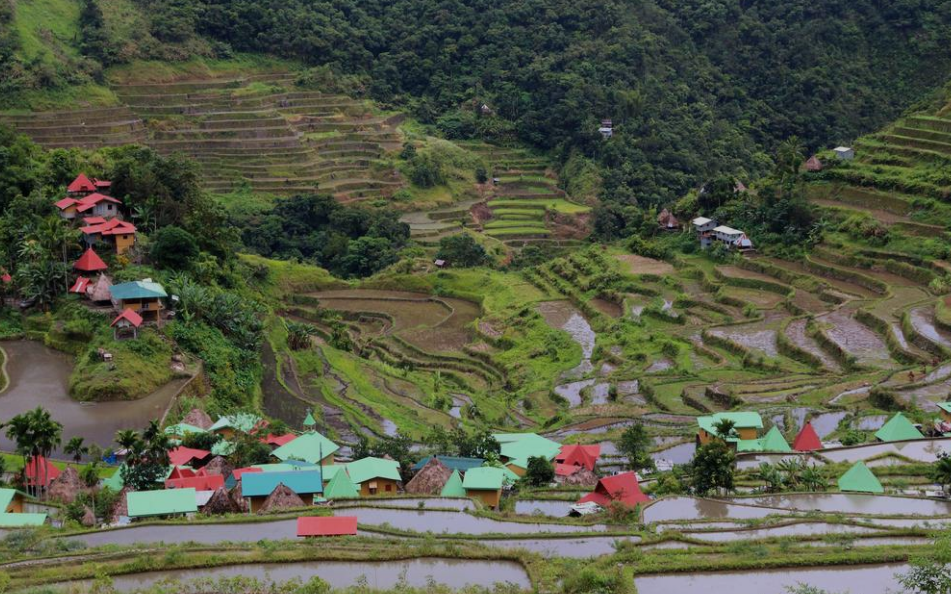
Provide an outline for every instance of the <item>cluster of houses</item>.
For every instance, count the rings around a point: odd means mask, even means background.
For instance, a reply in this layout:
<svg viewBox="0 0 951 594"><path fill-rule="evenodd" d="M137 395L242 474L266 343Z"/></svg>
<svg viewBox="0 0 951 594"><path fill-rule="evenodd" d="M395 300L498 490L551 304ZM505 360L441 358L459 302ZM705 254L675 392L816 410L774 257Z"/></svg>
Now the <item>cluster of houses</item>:
<svg viewBox="0 0 951 594"><path fill-rule="evenodd" d="M109 181L90 179L83 173L67 186L66 197L55 203L61 216L79 226L86 249L73 266L76 276L68 292L86 299L92 305L113 308L116 314L112 324L116 339L127 336L136 337L140 327L147 323L162 324L164 301L168 296L163 287L150 279L146 279L113 285L107 273L109 267L95 249L106 250L117 255L126 255L136 242L136 227L124 219L121 201L108 194L112 185Z"/></svg>
<svg viewBox="0 0 951 594"><path fill-rule="evenodd" d="M701 248L706 249L717 243L724 245L729 249L741 252L748 252L754 249L753 243L743 231L719 224L716 220L704 217L696 217L692 222L693 229L697 233Z"/></svg>

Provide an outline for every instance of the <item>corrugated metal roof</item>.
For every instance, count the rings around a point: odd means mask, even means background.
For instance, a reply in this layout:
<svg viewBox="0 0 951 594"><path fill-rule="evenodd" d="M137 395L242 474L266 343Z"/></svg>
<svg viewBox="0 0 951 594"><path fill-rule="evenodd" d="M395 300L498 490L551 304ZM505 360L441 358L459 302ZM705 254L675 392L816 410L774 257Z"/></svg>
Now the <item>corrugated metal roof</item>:
<svg viewBox="0 0 951 594"><path fill-rule="evenodd" d="M178 489L131 492L127 494L129 518L173 514L192 513L197 512L196 491L193 487Z"/></svg>
<svg viewBox="0 0 951 594"><path fill-rule="evenodd" d="M314 463L318 463L321 459L331 455L339 450L339 446L318 432L307 432L274 450L272 455L282 460L294 459Z"/></svg>
<svg viewBox="0 0 951 594"><path fill-rule="evenodd" d="M398 481L402 480L399 471L399 463L393 460L387 460L382 458L368 457L347 464L346 467L351 479L356 485L375 478L384 478Z"/></svg>
<svg viewBox="0 0 951 594"><path fill-rule="evenodd" d="M47 513L0 513L0 527L11 527L40 526L46 522L47 517Z"/></svg>
<svg viewBox="0 0 951 594"><path fill-rule="evenodd" d="M150 281L133 281L114 285L109 288L114 299L119 300L123 300L149 298L166 298L167 294L162 286L158 283Z"/></svg>
<svg viewBox="0 0 951 594"><path fill-rule="evenodd" d="M297 494L315 494L323 492L322 474L319 469L282 472L268 472L244 474L241 479L242 497L260 497L269 495L279 484L283 484Z"/></svg>
<svg viewBox="0 0 951 594"><path fill-rule="evenodd" d="M297 534L300 537L313 536L332 536L357 535L357 516L343 516L323 517L315 516L313 517L298 517Z"/></svg>
<svg viewBox="0 0 951 594"><path fill-rule="evenodd" d="M465 475L463 479L463 488L469 490L497 490L502 488L503 481L505 476L502 469L491 467L481 467L469 470Z"/></svg>

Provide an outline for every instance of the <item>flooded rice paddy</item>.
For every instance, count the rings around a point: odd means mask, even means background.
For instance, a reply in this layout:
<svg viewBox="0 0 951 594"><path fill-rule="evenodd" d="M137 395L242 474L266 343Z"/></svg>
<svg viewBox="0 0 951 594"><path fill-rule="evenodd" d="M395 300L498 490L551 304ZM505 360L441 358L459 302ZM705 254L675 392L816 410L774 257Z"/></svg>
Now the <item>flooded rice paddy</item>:
<svg viewBox="0 0 951 594"><path fill-rule="evenodd" d="M845 306L815 318L826 326L825 331L829 338L846 352L855 357L859 364L875 368L894 368L896 364L891 358L884 340L867 327L853 318L851 308Z"/></svg>
<svg viewBox="0 0 951 594"><path fill-rule="evenodd" d="M676 465L685 464L691 461L696 450L696 445L694 441L684 443L662 450L651 453L651 456L655 461L666 460Z"/></svg>
<svg viewBox="0 0 951 594"><path fill-rule="evenodd" d="M473 586L489 587L499 583L512 583L524 589L531 588L531 582L524 568L516 562L494 560L490 561L455 559L422 558L402 561L319 561L286 563L233 565L209 568L151 572L112 576L113 587L120 592L129 592L150 587L160 582L172 580L182 582L243 576L269 582L279 583L297 579L305 582L316 576L335 588L344 588L356 585L365 580L370 589L388 589L401 580L412 587L424 587L431 581L454 588Z"/></svg>
<svg viewBox="0 0 951 594"><path fill-rule="evenodd" d="M741 540L761 539L788 536L810 536L832 534L856 534L874 532L878 531L872 528L842 524L834 524L818 522L804 522L784 526L760 527L735 531L697 532L684 532L685 535L698 540L709 542L729 542Z"/></svg>
<svg viewBox="0 0 951 594"><path fill-rule="evenodd" d="M913 308L909 311L910 321L914 329L920 334L932 342L942 346L951 348L951 337L944 331L936 327L934 320L934 310L932 305Z"/></svg>
<svg viewBox="0 0 951 594"><path fill-rule="evenodd" d="M804 318L792 320L786 327L785 330L786 337L796 346L818 358L826 368L833 372L841 372L841 367L836 360L829 355L826 351L822 349L817 341L807 334L806 329L808 321Z"/></svg>
<svg viewBox="0 0 951 594"><path fill-rule="evenodd" d="M162 417L173 397L188 379L176 379L149 395L138 400L82 403L72 399L68 393L69 378L73 368L71 356L52 350L36 341L3 341L0 346L6 354L6 370L10 384L0 395L0 418L7 419L40 406L50 411L53 419L63 424L62 443L66 443L74 436L83 437L88 445L92 443L105 447L112 443L116 432L121 429L144 428L153 419ZM0 432L0 447L8 451L15 450L15 444L7 438L5 432Z"/></svg>
<svg viewBox="0 0 951 594"><path fill-rule="evenodd" d="M431 532L437 534L488 534L497 533L502 534L561 533L603 532L607 528L603 525L594 525L584 526L578 525L508 522L473 516L465 513L451 512L402 510L353 507L347 509L345 515L357 517L360 524L370 526L388 526L395 529L420 533Z"/></svg>
<svg viewBox="0 0 951 594"><path fill-rule="evenodd" d="M431 497L378 497L374 499L374 504L392 507L402 507L414 509L428 508L433 509L443 509L470 510L475 508L474 502L470 499ZM360 507L360 500L349 500L335 503L335 509L355 506Z"/></svg>
<svg viewBox="0 0 951 594"><path fill-rule="evenodd" d="M849 592L865 594L884 594L901 591L895 575L907 571L907 566L895 564L839 568L798 568L794 570L784 569L740 572L707 572L678 575L644 576L635 578L635 585L639 594L664 594L699 591L716 592L729 592L733 594L787 594L789 588L804 584L827 591L838 593Z"/></svg>
<svg viewBox="0 0 951 594"><path fill-rule="evenodd" d="M780 510L761 508L739 505L735 505L720 501L687 497L674 497L656 501L646 508L643 513L644 523L653 523L676 520L692 521L701 520L727 520L756 519L787 513Z"/></svg>
<svg viewBox="0 0 951 594"><path fill-rule="evenodd" d="M884 454L896 454L919 462L934 462L937 458L938 453L943 452L951 453L951 440L946 439L938 440L923 440L907 442L899 442L875 444L864 446L827 450L822 452L822 456L834 462L853 462L864 460Z"/></svg>
<svg viewBox="0 0 951 594"><path fill-rule="evenodd" d="M617 537L567 538L549 539L524 539L486 540L482 543L492 547L498 547L508 549L522 549L549 557L578 558L587 558L615 553L616 543L629 542L638 543L641 538L634 536L619 536Z"/></svg>
<svg viewBox="0 0 951 594"><path fill-rule="evenodd" d="M594 370L591 361L595 346L596 334L589 323L579 311L567 301L551 301L541 303L537 306L537 310L551 327L566 331L575 342L582 348L582 361L577 367L565 373L564 378L580 377Z"/></svg>
<svg viewBox="0 0 951 594"><path fill-rule="evenodd" d="M520 500L515 503L515 513L525 515L542 515L556 517L563 517L568 515L569 509L572 502L561 500Z"/></svg>
<svg viewBox="0 0 951 594"><path fill-rule="evenodd" d="M885 515L913 515L946 516L951 515L951 502L916 498L833 493L831 494L780 494L727 500L732 503L739 503L801 511L818 511L830 513Z"/></svg>

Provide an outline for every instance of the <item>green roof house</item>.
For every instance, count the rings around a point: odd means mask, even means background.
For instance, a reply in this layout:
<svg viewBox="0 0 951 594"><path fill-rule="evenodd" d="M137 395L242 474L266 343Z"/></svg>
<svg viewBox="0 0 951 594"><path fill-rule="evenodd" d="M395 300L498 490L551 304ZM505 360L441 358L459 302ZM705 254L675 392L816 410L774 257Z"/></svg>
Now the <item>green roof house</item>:
<svg viewBox="0 0 951 594"><path fill-rule="evenodd" d="M502 469L493 467L482 467L472 469L466 472L462 484L467 496L478 499L485 505L492 508L498 508L500 502L502 487L505 480L505 474Z"/></svg>
<svg viewBox="0 0 951 594"><path fill-rule="evenodd" d="M308 410L307 414L303 422L304 427L309 430L314 428L317 423L315 419L312 414L312 410Z"/></svg>
<svg viewBox="0 0 951 594"><path fill-rule="evenodd" d="M875 437L882 442L898 441L918 439L922 439L923 435L901 412L897 413L875 433Z"/></svg>
<svg viewBox="0 0 951 594"><path fill-rule="evenodd" d="M14 512L19 513L23 512L25 500L29 497L24 493L15 489L8 488L4 488L0 490L0 513L10 513Z"/></svg>
<svg viewBox="0 0 951 594"><path fill-rule="evenodd" d="M561 450L561 444L534 433L501 433L492 435L501 445L501 456L507 467L519 476L524 475L527 468L529 457L542 457L550 461L554 459Z"/></svg>
<svg viewBox="0 0 951 594"><path fill-rule="evenodd" d="M738 451L757 451L762 443L750 443L746 444L740 443L745 441L756 442L759 438L759 433L763 428L763 422L761 416L755 412L723 412L712 415L697 417L698 429L698 438L701 445L706 445L715 439L719 439L716 427L722 420L731 420L734 425L734 433L724 438L725 442L737 444Z"/></svg>
<svg viewBox="0 0 951 594"><path fill-rule="evenodd" d="M182 439L188 434L201 433L205 433L205 430L199 427L185 423L180 423L172 425L165 428L164 433L171 437Z"/></svg>
<svg viewBox="0 0 951 594"><path fill-rule="evenodd" d="M467 497L466 492L463 486L463 482L458 471L453 469L452 473L440 492L440 497Z"/></svg>
<svg viewBox="0 0 951 594"><path fill-rule="evenodd" d="M146 280L129 282L113 285L109 289L114 306L120 311L131 310L139 314L143 320L161 322L161 313L164 308L161 300L167 297L167 293L161 285L150 280Z"/></svg>
<svg viewBox="0 0 951 594"><path fill-rule="evenodd" d="M842 491L877 494L882 494L884 490L880 482L862 461L859 461L848 470L838 481L838 487Z"/></svg>
<svg viewBox="0 0 951 594"><path fill-rule="evenodd" d="M373 457L367 457L347 464L346 468L352 482L360 487L360 495L364 497L380 494L396 494L402 479L399 470L399 463L393 460Z"/></svg>
<svg viewBox="0 0 951 594"><path fill-rule="evenodd" d="M286 444L277 448L272 452L273 456L281 460L300 460L316 464L332 465L334 461L334 454L339 450L339 446L317 432L307 432Z"/></svg>
<svg viewBox="0 0 951 594"><path fill-rule="evenodd" d="M761 451L768 452L791 452L792 450L790 446L778 428L774 426L770 430L764 437L760 439Z"/></svg>
<svg viewBox="0 0 951 594"><path fill-rule="evenodd" d="M259 416L249 413L238 413L231 415L226 415L219 418L209 429L209 431L223 435L226 439L230 439L236 432L251 433L262 420Z"/></svg>
<svg viewBox="0 0 951 594"><path fill-rule="evenodd" d="M360 497L360 493L356 486L351 479L347 472L343 472L337 471L325 487L323 496L327 499L352 499ZM343 469L343 467L328 467L333 468Z"/></svg>
<svg viewBox="0 0 951 594"><path fill-rule="evenodd" d="M41 526L46 523L47 513L0 513L0 528L26 527Z"/></svg>
<svg viewBox="0 0 951 594"><path fill-rule="evenodd" d="M176 489L132 492L127 493L128 514L130 518L197 513L196 489L192 488Z"/></svg>

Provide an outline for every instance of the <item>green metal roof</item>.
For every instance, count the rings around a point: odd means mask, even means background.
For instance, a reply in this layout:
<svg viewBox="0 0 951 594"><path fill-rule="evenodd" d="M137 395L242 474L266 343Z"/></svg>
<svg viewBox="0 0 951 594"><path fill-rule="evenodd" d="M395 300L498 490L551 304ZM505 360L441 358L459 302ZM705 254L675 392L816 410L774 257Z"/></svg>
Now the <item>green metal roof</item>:
<svg viewBox="0 0 951 594"><path fill-rule="evenodd" d="M308 428L316 426L317 423L310 410L308 410L307 414L303 422L303 425Z"/></svg>
<svg viewBox="0 0 951 594"><path fill-rule="evenodd" d="M550 461L561 451L561 444L534 433L499 433L492 436L501 444L501 455L510 460L526 460L531 457L543 457Z"/></svg>
<svg viewBox="0 0 951 594"><path fill-rule="evenodd" d="M273 450L272 455L282 460L294 459L314 463L318 463L321 459L333 454L339 450L339 446L318 432L307 432L288 443Z"/></svg>
<svg viewBox="0 0 951 594"><path fill-rule="evenodd" d="M336 472L328 484L324 491L324 497L331 499L337 499L358 498L360 495L359 491L351 479L347 472Z"/></svg>
<svg viewBox="0 0 951 594"><path fill-rule="evenodd" d="M185 423L180 423L172 425L165 428L164 432L169 435L185 435L195 433L206 433L205 429Z"/></svg>
<svg viewBox="0 0 951 594"><path fill-rule="evenodd" d="M505 478L505 474L502 469L491 467L481 467L472 469L466 472L463 481L463 488L467 490L496 490L501 489Z"/></svg>
<svg viewBox="0 0 951 594"><path fill-rule="evenodd" d="M735 437L726 439L728 442L735 443L737 452L759 452L763 451L763 443L761 439L741 440Z"/></svg>
<svg viewBox="0 0 951 594"><path fill-rule="evenodd" d="M778 428L774 426L770 430L764 437L760 439L762 451L769 452L791 452L792 450L788 443Z"/></svg>
<svg viewBox="0 0 951 594"><path fill-rule="evenodd" d="M294 471L302 468L294 465L281 463L270 463L268 464L261 464L253 465L252 468L257 468L264 472L285 472Z"/></svg>
<svg viewBox="0 0 951 594"><path fill-rule="evenodd" d="M231 441L221 440L214 444L211 449L211 453L215 456L229 456L236 450L237 444Z"/></svg>
<svg viewBox="0 0 951 594"><path fill-rule="evenodd" d="M319 469L315 467L305 470L282 472L247 473L242 475L242 497L257 497L270 495L279 484L283 484L297 494L314 494L323 492L323 484L322 475Z"/></svg>
<svg viewBox="0 0 951 594"><path fill-rule="evenodd" d="M333 465L327 464L320 467L322 473L322 477L324 482L328 482L333 479L336 475L342 471L345 471L345 465Z"/></svg>
<svg viewBox="0 0 951 594"><path fill-rule="evenodd" d="M346 467L351 479L356 485L375 478L384 478L398 481L402 480L399 471L399 463L393 460L371 457L367 457L347 464Z"/></svg>
<svg viewBox="0 0 951 594"><path fill-rule="evenodd" d="M946 412L951 413L951 402L939 402L935 404L938 408Z"/></svg>
<svg viewBox="0 0 951 594"><path fill-rule="evenodd" d="M149 281L133 281L110 286L110 291L114 299L119 300L123 300L149 298L166 298L167 294L161 284Z"/></svg>
<svg viewBox="0 0 951 594"><path fill-rule="evenodd" d="M848 470L838 481L838 486L841 491L846 491L879 494L885 492L880 482L862 461L859 461Z"/></svg>
<svg viewBox="0 0 951 594"><path fill-rule="evenodd" d="M457 470L453 470L450 476L440 492L440 496L445 497L465 497L466 495L462 480Z"/></svg>
<svg viewBox="0 0 951 594"><path fill-rule="evenodd" d="M697 422L700 428L713 435L717 434L715 427L721 420L729 420L733 421L735 429L748 428L763 429L763 422L759 413L746 411L740 412L722 412L707 416L702 416L697 418Z"/></svg>
<svg viewBox="0 0 951 594"><path fill-rule="evenodd" d="M881 441L885 442L906 440L923 438L923 436L918 430L901 412L897 413L875 433L875 437Z"/></svg>
<svg viewBox="0 0 951 594"><path fill-rule="evenodd" d="M259 416L249 413L239 413L231 415L226 415L219 418L208 430L213 432L222 429L229 428L247 433L251 432L261 419Z"/></svg>
<svg viewBox="0 0 951 594"><path fill-rule="evenodd" d="M119 466L111 476L102 480L102 486L107 487L116 492L120 491L124 485L124 481L121 472L122 466Z"/></svg>
<svg viewBox="0 0 951 594"><path fill-rule="evenodd" d="M182 488L180 489L171 489L150 491L128 492L127 497L129 518L172 514L197 513L196 492L195 488Z"/></svg>
<svg viewBox="0 0 951 594"><path fill-rule="evenodd" d="M5 488L0 490L0 513L4 513L11 504L13 500L16 495L16 489L11 489Z"/></svg>
<svg viewBox="0 0 951 594"><path fill-rule="evenodd" d="M470 469L480 467L484 464L484 460L480 458L457 457L447 456L435 456L438 461L451 470L457 470L461 472L465 472ZM420 471L434 456L427 456L416 463L413 467L413 471Z"/></svg>
<svg viewBox="0 0 951 594"><path fill-rule="evenodd" d="M0 513L0 527L12 527L41 526L46 522L47 517L47 513Z"/></svg>

